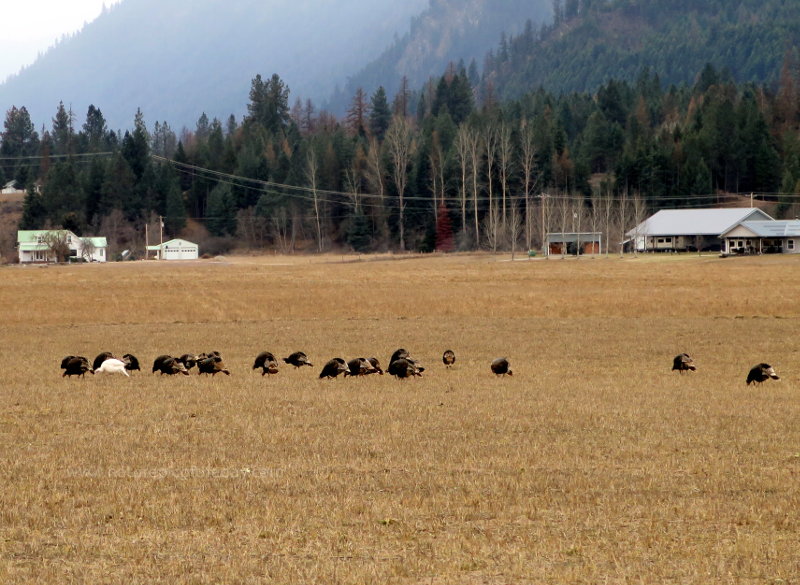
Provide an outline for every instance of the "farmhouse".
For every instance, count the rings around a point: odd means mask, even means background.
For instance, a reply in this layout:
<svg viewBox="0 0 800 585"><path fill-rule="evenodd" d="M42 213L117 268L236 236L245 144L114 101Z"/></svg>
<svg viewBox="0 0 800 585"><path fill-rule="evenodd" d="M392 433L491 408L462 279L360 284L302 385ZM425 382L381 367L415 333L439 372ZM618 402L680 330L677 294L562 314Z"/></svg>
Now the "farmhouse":
<svg viewBox="0 0 800 585"><path fill-rule="evenodd" d="M69 261L75 261L82 260L94 262L107 262L107 241L105 237L79 237L69 230L19 230L17 237L18 254L20 263L38 263L57 262L58 259L51 242L55 239L62 240L69 249Z"/></svg>
<svg viewBox="0 0 800 585"><path fill-rule="evenodd" d="M660 210L625 234L638 252L653 251L722 250L721 235L745 221L773 221L769 215L757 208L706 208L704 209Z"/></svg>
<svg viewBox="0 0 800 585"><path fill-rule="evenodd" d="M730 255L739 254L785 253L792 254L800 252L800 220L772 220L770 221L743 221L720 235L724 243L723 252Z"/></svg>
<svg viewBox="0 0 800 585"><path fill-rule="evenodd" d="M198 259L199 253L199 246L189 241L181 239L172 239L159 245L147 246L148 256L150 252L155 252L155 258L159 260L194 260Z"/></svg>
<svg viewBox="0 0 800 585"><path fill-rule="evenodd" d="M559 232L557 233L547 233L545 239L546 244L544 248L544 252L546 256L555 255L571 255L594 254L600 253L602 246L602 232L575 232L563 233Z"/></svg>

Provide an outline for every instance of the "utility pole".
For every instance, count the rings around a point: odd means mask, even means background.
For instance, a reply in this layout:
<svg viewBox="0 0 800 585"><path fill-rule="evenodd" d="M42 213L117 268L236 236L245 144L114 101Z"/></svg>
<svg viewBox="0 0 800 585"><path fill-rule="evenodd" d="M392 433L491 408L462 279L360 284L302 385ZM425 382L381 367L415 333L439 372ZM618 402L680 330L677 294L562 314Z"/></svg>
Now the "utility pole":
<svg viewBox="0 0 800 585"><path fill-rule="evenodd" d="M542 227L542 252L544 256L549 256L549 251L546 240L546 228L545 224L546 208L546 199L547 195L545 193L541 193L540 195L542 202L541 207L542 217L541 221Z"/></svg>
<svg viewBox="0 0 800 585"><path fill-rule="evenodd" d="M146 220L145 225L145 259L149 259L149 240L148 223Z"/></svg>
<svg viewBox="0 0 800 585"><path fill-rule="evenodd" d="M163 260L163 230L164 226L163 217L159 215L159 230L160 234L159 241L159 260Z"/></svg>

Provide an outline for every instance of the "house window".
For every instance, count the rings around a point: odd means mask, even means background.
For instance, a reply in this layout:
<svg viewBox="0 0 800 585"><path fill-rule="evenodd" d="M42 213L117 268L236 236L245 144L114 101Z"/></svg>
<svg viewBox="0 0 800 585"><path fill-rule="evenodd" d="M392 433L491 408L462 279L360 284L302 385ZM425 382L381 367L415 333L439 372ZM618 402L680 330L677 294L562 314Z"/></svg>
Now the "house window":
<svg viewBox="0 0 800 585"><path fill-rule="evenodd" d="M795 243L793 239L789 239L788 241L787 239L787 249L790 250L794 250L795 248Z"/></svg>
<svg viewBox="0 0 800 585"><path fill-rule="evenodd" d="M36 252L35 250L33 257L35 261L44 261L48 258L47 257L46 251L37 250Z"/></svg>

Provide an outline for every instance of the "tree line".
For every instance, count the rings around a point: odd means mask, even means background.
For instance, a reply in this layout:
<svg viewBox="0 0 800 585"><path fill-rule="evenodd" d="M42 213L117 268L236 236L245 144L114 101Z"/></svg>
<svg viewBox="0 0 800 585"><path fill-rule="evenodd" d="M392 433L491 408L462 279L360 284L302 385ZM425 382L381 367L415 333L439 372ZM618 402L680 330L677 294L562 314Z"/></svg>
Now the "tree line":
<svg viewBox="0 0 800 585"><path fill-rule="evenodd" d="M634 223L659 208L713 206L726 202L734 194L758 193L777 202L781 213L790 214L800 188L800 69L789 51L776 89L735 82L709 64L697 74L695 84L663 86L657 74L645 68L634 81L609 80L594 93L555 94L539 89L505 102L477 89L464 65L452 65L444 75L413 91L405 81L391 99L381 87L370 96L358 89L344 118L316 109L311 100L291 102L289 89L278 75L252 79L246 116L241 120L199 118L195 128L176 132L164 121L147 128L142 111L136 113L131 131L110 132L99 108L91 105L79 129L74 114L59 103L51 128L36 132L24 106L7 111L0 146L0 181L15 180L27 189L20 229L65 226L76 233L108 236L113 252L141 248L145 223L153 226L161 216L167 237L189 232L211 254L235 247L293 252L352 248L358 251L511 249L540 247L547 231L603 231L607 248L617 245Z"/></svg>

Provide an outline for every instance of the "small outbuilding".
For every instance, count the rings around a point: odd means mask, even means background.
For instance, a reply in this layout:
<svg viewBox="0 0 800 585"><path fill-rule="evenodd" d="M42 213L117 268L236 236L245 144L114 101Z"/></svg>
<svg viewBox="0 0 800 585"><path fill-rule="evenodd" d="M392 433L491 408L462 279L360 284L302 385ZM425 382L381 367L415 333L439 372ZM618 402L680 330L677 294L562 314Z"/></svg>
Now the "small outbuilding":
<svg viewBox="0 0 800 585"><path fill-rule="evenodd" d="M147 246L148 258L151 252L155 252L155 259L162 260L197 260L199 256L199 245L186 240L176 238L160 244L160 245Z"/></svg>
<svg viewBox="0 0 800 585"><path fill-rule="evenodd" d="M545 256L556 255L572 255L599 254L602 248L602 232L559 232L557 233L546 233L544 250Z"/></svg>
<svg viewBox="0 0 800 585"><path fill-rule="evenodd" d="M774 220L770 221L743 221L720 235L724 243L723 253L730 255L763 254L776 253L795 254L800 252L800 220Z"/></svg>
<svg viewBox="0 0 800 585"><path fill-rule="evenodd" d="M703 251L710 250L719 251L723 248L720 236L745 221L774 221L768 214L758 208L704 208L700 209L660 210L626 234L636 251L642 252L655 251Z"/></svg>

